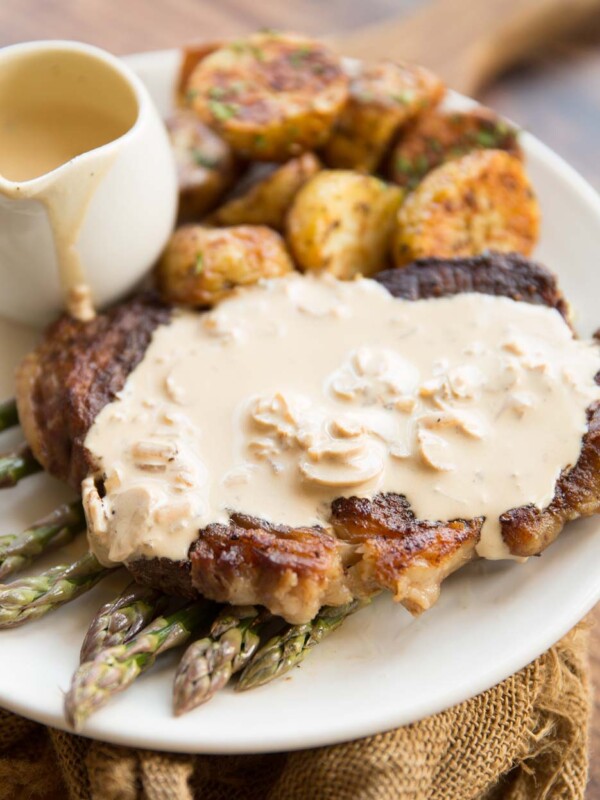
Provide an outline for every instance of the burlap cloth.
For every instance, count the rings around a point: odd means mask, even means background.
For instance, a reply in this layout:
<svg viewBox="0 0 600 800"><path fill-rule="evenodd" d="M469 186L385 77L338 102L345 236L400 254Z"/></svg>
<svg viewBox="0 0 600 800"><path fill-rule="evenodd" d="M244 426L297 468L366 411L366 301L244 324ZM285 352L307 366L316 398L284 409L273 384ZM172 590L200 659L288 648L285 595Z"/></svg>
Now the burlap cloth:
<svg viewBox="0 0 600 800"><path fill-rule="evenodd" d="M0 710L0 800L257 800L472 800L583 799L587 775L587 742L590 705L587 655L588 631L584 622L536 661L501 684L470 701L418 723L397 730L342 745L291 753L253 756L185 756L130 749L95 742L41 726Z"/></svg>

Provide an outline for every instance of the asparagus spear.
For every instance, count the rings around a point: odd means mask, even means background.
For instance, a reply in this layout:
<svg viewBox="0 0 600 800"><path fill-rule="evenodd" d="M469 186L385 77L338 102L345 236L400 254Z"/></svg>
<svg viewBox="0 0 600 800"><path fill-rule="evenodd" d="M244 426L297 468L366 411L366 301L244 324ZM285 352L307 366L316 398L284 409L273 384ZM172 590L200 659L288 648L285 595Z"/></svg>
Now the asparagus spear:
<svg viewBox="0 0 600 800"><path fill-rule="evenodd" d="M185 643L196 629L207 621L212 607L204 601L194 601L171 615L159 617L128 642L101 651L94 660L81 664L73 676L71 686L65 698L65 715L70 724L77 730L81 728L85 720L95 711L101 707L115 694L128 688L138 676L153 665L157 656L167 650Z"/></svg>
<svg viewBox="0 0 600 800"><path fill-rule="evenodd" d="M11 399L0 403L0 432L6 430L19 424L17 408L15 400Z"/></svg>
<svg viewBox="0 0 600 800"><path fill-rule="evenodd" d="M214 694L226 685L232 674L243 668L256 650L260 642L259 630L270 616L252 606L224 607L212 624L209 635L192 643L186 651L179 665L175 676L173 696L175 714L180 715L187 712L211 699Z"/></svg>
<svg viewBox="0 0 600 800"><path fill-rule="evenodd" d="M282 632L269 640L254 656L242 673L236 687L236 691L243 691L263 685L284 674L301 662L308 652L324 638L338 628L347 617L363 606L364 602L355 600L345 605L337 607L324 607L312 621L298 625L291 625Z"/></svg>
<svg viewBox="0 0 600 800"><path fill-rule="evenodd" d="M0 455L0 488L5 488L15 486L22 478L40 471L42 468L35 459L31 451L27 445L21 445L16 450Z"/></svg>
<svg viewBox="0 0 600 800"><path fill-rule="evenodd" d="M0 540L0 580L22 569L52 547L62 546L72 540L85 526L85 519L81 502L76 502L62 505L21 533L8 537L3 537L4 541Z"/></svg>
<svg viewBox="0 0 600 800"><path fill-rule="evenodd" d="M88 553L73 564L54 567L36 576L21 579L0 587L0 629L12 628L29 621L37 619L86 592L110 571L101 565L92 553Z"/></svg>
<svg viewBox="0 0 600 800"><path fill-rule="evenodd" d="M80 663L91 661L103 650L127 642L165 610L168 598L159 591L132 582L117 598L101 607L91 622L81 648Z"/></svg>

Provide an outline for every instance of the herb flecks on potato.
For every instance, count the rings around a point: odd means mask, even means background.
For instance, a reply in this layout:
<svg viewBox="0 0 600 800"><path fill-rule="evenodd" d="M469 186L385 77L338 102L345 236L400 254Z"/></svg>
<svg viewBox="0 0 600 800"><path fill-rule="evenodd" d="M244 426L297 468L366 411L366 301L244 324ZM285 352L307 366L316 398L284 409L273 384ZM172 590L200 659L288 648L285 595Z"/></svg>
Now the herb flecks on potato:
<svg viewBox="0 0 600 800"><path fill-rule="evenodd" d="M329 272L341 279L350 279L360 274L368 276L386 267L390 241L395 226L396 214L402 198L402 191L372 176L341 170L327 170L319 173L304 185L297 195L288 215L287 224L287 240L294 257L302 270L320 270Z"/></svg>
<svg viewBox="0 0 600 800"><path fill-rule="evenodd" d="M177 167L179 188L179 221L188 221L197 220L214 208L226 191L232 186L237 174L237 164L229 145L213 131L200 121L194 113L188 110L179 110L174 113L166 123Z"/></svg>
<svg viewBox="0 0 600 800"><path fill-rule="evenodd" d="M405 201L398 214L398 225L393 248L396 266L403 266L418 258L430 256L453 257L476 255L486 250L517 252L528 255L532 252L539 235L540 212L537 201L520 160L506 152L498 150L479 150L440 166L427 175Z"/></svg>
<svg viewBox="0 0 600 800"><path fill-rule="evenodd" d="M457 158L477 149L493 149L504 150L521 159L522 153L518 141L518 131L488 108L475 108L468 111L453 111L433 110L416 119L402 135L390 157L389 176L396 184L411 190L432 170L446 161Z"/></svg>
<svg viewBox="0 0 600 800"><path fill-rule="evenodd" d="M175 100L178 106L184 108L188 106L187 91L188 82L191 74L199 63L210 54L223 46L224 41L215 41L211 42L206 42L192 43L185 46L181 49L181 61L175 87Z"/></svg>
<svg viewBox="0 0 600 800"><path fill-rule="evenodd" d="M261 226L242 226L227 228L210 228L197 225L189 225L177 229L171 238L159 264L157 273L158 285L163 299L167 302L194 307L213 305L231 293L236 287L254 283L262 278L272 278L281 276L293 270L293 265L281 236L271 229Z"/></svg>
<svg viewBox="0 0 600 800"><path fill-rule="evenodd" d="M357 75L352 79L349 100L336 122L333 133L323 151L323 158L328 166L345 169L349 168L367 172L375 171L390 147L398 131L418 115L438 104L444 96L445 88L440 79L428 70L418 66L390 61L384 61L371 65L361 66Z"/></svg>
<svg viewBox="0 0 600 800"><path fill-rule="evenodd" d="M241 156L261 161L282 161L307 150L312 150L322 145L330 135L333 123L347 101L349 80L342 67L340 59L325 45L303 36L265 32L252 35L243 40L230 43L202 59L190 76L187 89L188 102L201 119L220 133Z"/></svg>
<svg viewBox="0 0 600 800"><path fill-rule="evenodd" d="M297 193L304 184L321 169L321 164L313 153L305 153L281 165L270 165L266 175L260 177L238 196L234 197L219 207L210 217L210 223L218 225L231 225L250 224L267 225L279 231L283 231L287 213ZM267 164L261 164L260 167L267 168Z"/></svg>

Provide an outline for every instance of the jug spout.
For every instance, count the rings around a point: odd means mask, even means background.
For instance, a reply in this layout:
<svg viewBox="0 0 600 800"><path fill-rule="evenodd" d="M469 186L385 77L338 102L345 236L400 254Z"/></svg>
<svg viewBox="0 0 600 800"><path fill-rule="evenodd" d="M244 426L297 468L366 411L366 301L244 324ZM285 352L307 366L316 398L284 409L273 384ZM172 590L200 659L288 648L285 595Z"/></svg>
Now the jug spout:
<svg viewBox="0 0 600 800"><path fill-rule="evenodd" d="M155 260L173 227L177 199L176 172L165 129L143 85L126 66L109 54L91 46L72 42L36 42L0 49L0 274L6 290L0 300L0 313L39 325L65 308L82 321L93 317L93 302L102 305L131 289Z"/></svg>

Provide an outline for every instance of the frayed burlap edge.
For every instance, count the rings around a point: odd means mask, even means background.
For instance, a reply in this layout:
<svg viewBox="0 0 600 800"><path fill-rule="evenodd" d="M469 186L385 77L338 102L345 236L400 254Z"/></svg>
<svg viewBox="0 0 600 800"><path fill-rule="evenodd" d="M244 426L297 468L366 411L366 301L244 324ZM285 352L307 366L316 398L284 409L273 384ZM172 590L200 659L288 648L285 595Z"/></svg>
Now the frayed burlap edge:
<svg viewBox="0 0 600 800"><path fill-rule="evenodd" d="M587 655L588 629L584 622L532 664L494 688L459 706L410 726L346 744L291 753L250 756L185 756L112 746L43 727L0 710L0 800L226 800L476 800L583 800L587 775L587 743L590 702Z"/></svg>

